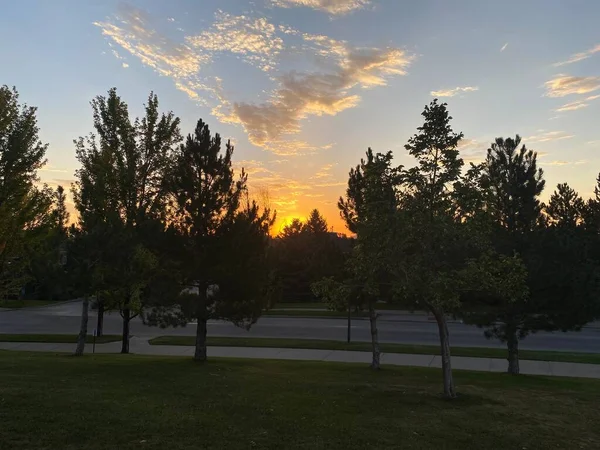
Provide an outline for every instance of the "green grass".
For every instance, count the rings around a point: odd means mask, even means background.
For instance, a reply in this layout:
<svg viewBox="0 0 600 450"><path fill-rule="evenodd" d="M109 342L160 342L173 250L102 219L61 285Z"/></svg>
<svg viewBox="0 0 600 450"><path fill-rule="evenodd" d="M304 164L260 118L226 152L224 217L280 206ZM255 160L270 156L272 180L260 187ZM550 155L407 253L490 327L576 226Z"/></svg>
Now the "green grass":
<svg viewBox="0 0 600 450"><path fill-rule="evenodd" d="M29 342L52 343L77 343L77 335L63 334L0 334L0 342ZM96 344L120 341L122 337L119 335L104 335L96 338ZM93 343L93 336L88 334L86 340L87 343Z"/></svg>
<svg viewBox="0 0 600 450"><path fill-rule="evenodd" d="M36 353L0 352L0 442L3 449L121 449L367 449L557 449L600 449L600 433L598 429L598 399L600 395L600 381L530 376L512 377L505 375L455 371L455 377L459 398L451 402L440 398L441 372L435 369L391 368L374 373L363 365L305 362L215 359L204 365L195 363L189 358L124 355L89 355L82 358Z"/></svg>
<svg viewBox="0 0 600 450"><path fill-rule="evenodd" d="M298 309L281 310L271 309L272 310L263 311L262 314L264 316L271 316L294 317L319 317L330 318L334 317L343 318L348 316L348 313L343 311L317 310L319 311L311 310L306 311ZM369 313L365 312L358 312L360 313L353 312L352 317L367 317Z"/></svg>
<svg viewBox="0 0 600 450"><path fill-rule="evenodd" d="M305 303L279 303L273 306L272 310L289 309L318 309L327 310L327 306L325 303L315 302L309 302ZM400 305L381 303L377 303L376 309L385 310L404 310L407 308ZM343 313L343 314L347 315L347 313Z"/></svg>
<svg viewBox="0 0 600 450"><path fill-rule="evenodd" d="M36 307L43 306L51 304L56 303L55 301L41 300L0 300L0 308L4 308L15 309L29 307Z"/></svg>
<svg viewBox="0 0 600 450"><path fill-rule="evenodd" d="M254 347L319 349L336 350L371 351L371 345L367 342L353 342L349 344L343 341L312 340L306 339L223 337L208 337L208 346L217 346ZM520 359L530 360L600 364L600 353L572 353L548 351L538 351L520 350ZM397 353L436 355L440 353L439 346L384 343L380 343L380 351L386 353ZM495 348L461 347L453 347L451 351L454 356L506 358L508 352L504 349ZM172 345L191 346L195 345L195 336L159 336L148 341L153 345Z"/></svg>

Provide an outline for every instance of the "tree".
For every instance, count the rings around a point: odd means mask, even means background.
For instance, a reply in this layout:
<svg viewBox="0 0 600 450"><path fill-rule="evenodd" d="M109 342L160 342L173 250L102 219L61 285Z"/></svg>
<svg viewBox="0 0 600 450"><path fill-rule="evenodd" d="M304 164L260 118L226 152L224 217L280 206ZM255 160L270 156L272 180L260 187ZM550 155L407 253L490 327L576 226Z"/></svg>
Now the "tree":
<svg viewBox="0 0 600 450"><path fill-rule="evenodd" d="M391 254L390 250L398 250L392 244L398 230L396 222L398 217L396 188L399 180L400 168L392 167L392 153L380 154L368 149L366 156L357 167L350 171L346 198L340 198L338 206L349 230L356 234L356 243L347 266L350 279L338 287L341 291L337 296L348 299L351 303L369 310L372 350L372 369L380 369L380 357L375 305L378 299L385 298L389 291L390 262L393 258L400 259L402 254Z"/></svg>
<svg viewBox="0 0 600 450"><path fill-rule="evenodd" d="M405 295L423 304L434 316L438 325L440 339L445 395L451 398L455 396L451 367L449 333L445 314L457 310L459 306L459 287L456 275L462 253L460 247L464 241L460 226L454 219L452 187L459 179L463 162L459 157L457 147L464 134L454 133L450 125L451 118L445 103L439 104L435 98L424 110L422 114L425 120L423 124L405 146L411 156L415 157L418 165L403 172L404 187L402 209L409 213L412 232L411 266L407 270L406 283L400 289L405 291Z"/></svg>
<svg viewBox="0 0 600 450"><path fill-rule="evenodd" d="M545 208L545 212L551 225L574 228L582 222L585 206L583 199L567 183L557 184L557 190L551 196L549 203Z"/></svg>
<svg viewBox="0 0 600 450"><path fill-rule="evenodd" d="M166 176L171 163L174 145L180 141L179 120L171 113L159 114L157 96L150 92L143 119L130 120L127 105L112 88L106 97L98 96L91 103L96 134L75 141L78 159L82 166L77 172L78 180L73 189L75 203L80 215L80 226L83 232L90 233L97 227L108 229L115 242L120 242L125 252L124 257L118 260L118 249L109 246L102 252L99 264L103 266L107 281L100 293L105 300L108 295L123 317L123 336L122 353L129 352L129 321L141 312L144 298L142 294L145 286L152 278L152 270L156 267L150 254L153 243L160 238L156 236L163 232L167 214L167 194Z"/></svg>
<svg viewBox="0 0 600 450"><path fill-rule="evenodd" d="M21 290L30 277L27 270L28 264L40 243L40 235L43 236L43 228L48 224L52 195L52 191L45 186L41 188L35 187L38 182L37 172L45 163L46 144L42 144L39 139L36 115L36 108L20 104L17 91L1 85L0 90L0 300L10 297L14 298L19 296Z"/></svg>
<svg viewBox="0 0 600 450"><path fill-rule="evenodd" d="M600 173L596 180L596 185L594 189L594 197L587 201L583 210L583 224L585 228L596 233L600 233Z"/></svg>
<svg viewBox="0 0 600 450"><path fill-rule="evenodd" d="M317 234L322 234L328 232L328 226L326 221L324 217L320 213L317 209L313 209L310 214L309 217L303 227L304 230L310 233Z"/></svg>
<svg viewBox="0 0 600 450"><path fill-rule="evenodd" d="M407 263L399 264L393 260L395 289L402 300L427 308L436 319L439 331L445 396L452 399L456 395L452 376L449 334L446 315L460 313L465 296L500 298L511 303L525 291L522 263L518 257L500 258L491 247L491 236L487 222L476 214L481 198L478 190L481 183L476 178L481 169L474 165L463 177L461 170L463 163L456 148L463 134L453 132L446 104L439 104L436 99L426 106L423 114L425 121L405 147L418 162L417 166L402 172L403 189L400 196L400 211L402 218L397 236L403 236L396 254L401 252L407 255Z"/></svg>
<svg viewBox="0 0 600 450"><path fill-rule="evenodd" d="M295 219L286 226L274 242L275 257L277 261L278 273L282 281L283 297L286 301L313 301L315 296L310 284L327 277L332 277L339 281L342 272L345 256L341 240L337 235L328 232L328 226L326 220L317 209L313 209L305 222Z"/></svg>
<svg viewBox="0 0 600 450"><path fill-rule="evenodd" d="M285 238L293 236L298 235L303 231L303 225L302 221L298 218L294 218L291 223L285 225L281 233L281 237Z"/></svg>
<svg viewBox="0 0 600 450"><path fill-rule="evenodd" d="M248 328L255 322L264 308L268 306L276 291L273 286L268 254L269 242L268 233L274 219L268 208L261 211L257 203L248 201L242 206L241 201L246 192L247 175L243 171L236 182L231 162L234 147L227 141L225 152L221 152L221 139L219 135L212 136L208 126L200 119L193 134L188 136L175 155L169 185L171 196L169 220L179 237L180 247L179 277L182 294L158 302L145 318L150 325L162 325L167 324L184 325L191 319L197 320L196 342L194 360L205 361L207 357L206 345L207 323L210 318L228 320L236 325Z"/></svg>
<svg viewBox="0 0 600 450"><path fill-rule="evenodd" d="M508 373L519 374L519 342L529 334L541 330L547 331L577 329L592 317L597 289L597 269L591 257L589 241L582 231L572 227L579 221L573 218L573 205L581 204L567 186L562 186L562 193L554 195L551 201L550 220L555 225L548 229L541 218L542 205L538 199L545 185L542 170L537 168L537 154L520 145L520 136L513 139L498 138L488 151L482 170L481 184L484 198L482 210L491 216L495 229L494 241L496 250L505 256L520 255L527 272L527 295L516 296L510 301L489 299L464 313L465 321L485 328L487 338L495 338L507 344L508 354Z"/></svg>

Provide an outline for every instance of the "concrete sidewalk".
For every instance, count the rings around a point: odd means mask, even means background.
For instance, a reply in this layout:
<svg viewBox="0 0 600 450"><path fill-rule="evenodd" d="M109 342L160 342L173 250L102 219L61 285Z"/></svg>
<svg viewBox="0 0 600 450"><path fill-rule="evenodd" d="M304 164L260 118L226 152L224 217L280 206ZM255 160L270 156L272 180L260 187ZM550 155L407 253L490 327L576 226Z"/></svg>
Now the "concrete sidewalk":
<svg viewBox="0 0 600 450"><path fill-rule="evenodd" d="M359 363L371 363L371 352L328 350L239 347L209 347L208 351L210 357L296 360ZM521 374L590 378L600 379L600 365L572 363L520 360ZM186 346L150 345L146 339L133 337L130 342L130 352L134 354L173 356L193 356L194 347ZM441 368L441 360L440 356L388 353L381 353L381 365L425 367ZM489 372L506 372L507 364L505 359L461 357L455 356L452 360L452 367L456 369ZM75 344L0 342L0 349L7 350L71 353L75 351ZM96 344L96 353L119 353L121 346L120 342ZM89 355L92 351L92 344L86 344L85 352Z"/></svg>

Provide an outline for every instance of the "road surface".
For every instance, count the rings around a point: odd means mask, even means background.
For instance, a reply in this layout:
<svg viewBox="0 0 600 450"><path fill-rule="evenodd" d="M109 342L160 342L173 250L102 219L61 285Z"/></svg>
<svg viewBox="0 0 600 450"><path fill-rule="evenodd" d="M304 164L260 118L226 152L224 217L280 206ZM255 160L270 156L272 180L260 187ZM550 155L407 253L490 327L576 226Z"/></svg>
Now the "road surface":
<svg viewBox="0 0 600 450"><path fill-rule="evenodd" d="M346 340L347 324L346 319L328 318L302 318L262 317L249 332L224 322L209 322L209 336L230 336L340 340ZM52 306L24 310L0 311L0 333L75 334L79 331L81 307L81 302L71 302ZM390 312L381 316L378 321L378 329L380 342L435 345L439 343L436 323L425 316ZM596 325L577 332L538 333L528 337L520 343L522 349L576 352L600 352L600 328ZM482 347L505 347L500 342L486 339L479 328L459 323L449 323L451 344L455 346ZM162 335L194 335L196 326L192 323L186 327L161 329L144 325L139 319L133 319L131 326L132 335L147 337ZM370 341L369 320L354 319L352 323L352 341ZM121 334L122 321L118 313L105 314L104 334ZM89 324L90 334L96 323L96 313L91 310Z"/></svg>

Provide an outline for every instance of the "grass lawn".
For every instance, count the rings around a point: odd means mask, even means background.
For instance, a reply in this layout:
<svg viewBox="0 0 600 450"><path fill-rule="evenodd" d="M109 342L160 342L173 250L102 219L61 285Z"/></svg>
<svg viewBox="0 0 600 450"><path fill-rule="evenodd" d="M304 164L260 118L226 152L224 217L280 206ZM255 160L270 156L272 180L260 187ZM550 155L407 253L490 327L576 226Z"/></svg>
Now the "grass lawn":
<svg viewBox="0 0 600 450"><path fill-rule="evenodd" d="M272 310L289 309L320 309L327 310L327 306L325 303L313 302L314 303L309 302L305 303L279 303L273 306ZM381 303L381 302L376 304L376 309L381 310L406 310L405 306L403 307L400 305ZM347 315L346 311L344 314Z"/></svg>
<svg viewBox="0 0 600 450"><path fill-rule="evenodd" d="M271 316L294 317L326 317L324 318L338 317L343 318L348 316L348 313L343 311L317 310L308 310L294 309L284 310L270 309L272 310L263 311L261 316ZM357 313L353 312L352 317L368 317L368 312L361 312Z"/></svg>
<svg viewBox="0 0 600 450"><path fill-rule="evenodd" d="M208 346L264 347L284 348L324 349L335 350L371 351L371 343L363 342L353 342L349 344L343 341L273 338L264 338L212 337L208 336ZM519 354L521 359L549 361L600 364L600 353L569 353L549 351L535 351L521 350ZM417 354L438 355L440 351L438 346L380 343L380 351L386 353L396 353ZM474 357L507 358L507 353L506 349L492 348L462 347L451 347L452 355ZM153 345L172 345L195 346L195 336L161 336L148 341Z"/></svg>
<svg viewBox="0 0 600 450"><path fill-rule="evenodd" d="M29 307L35 307L44 306L50 304L56 303L55 301L43 300L0 300L0 308L6 308L13 309Z"/></svg>
<svg viewBox="0 0 600 450"><path fill-rule="evenodd" d="M30 342L53 343L77 343L77 336L68 334L0 334L0 342ZM100 337L96 337L96 343L108 343L122 340L120 335L104 335ZM86 338L86 343L93 343L93 336L88 334Z"/></svg>
<svg viewBox="0 0 600 450"><path fill-rule="evenodd" d="M305 362L215 359L204 365L196 363L189 358L124 355L89 355L82 358L38 353L0 352L0 445L8 449L261 449L492 449L600 449L598 422L599 380L588 380L475 373L455 371L455 380L460 397L453 402L440 399L441 373L436 369L391 368L374 373L363 365Z"/></svg>

